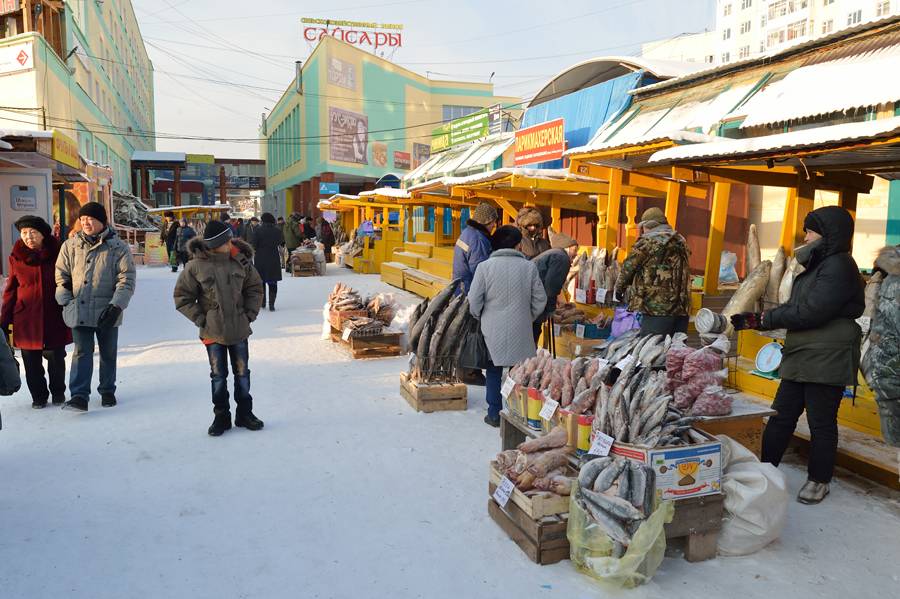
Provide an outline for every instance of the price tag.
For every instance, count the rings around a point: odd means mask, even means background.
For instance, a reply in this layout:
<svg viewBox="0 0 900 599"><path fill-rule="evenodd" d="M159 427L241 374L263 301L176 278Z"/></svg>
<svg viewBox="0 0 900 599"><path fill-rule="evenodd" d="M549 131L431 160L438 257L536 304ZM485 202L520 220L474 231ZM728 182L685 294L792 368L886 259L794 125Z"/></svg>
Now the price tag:
<svg viewBox="0 0 900 599"><path fill-rule="evenodd" d="M585 325L581 324L577 324L576 327L576 337L582 339L584 338L585 334Z"/></svg>
<svg viewBox="0 0 900 599"><path fill-rule="evenodd" d="M599 358L597 359L598 363L598 370L602 369L609 365L609 361L607 359L603 358Z"/></svg>
<svg viewBox="0 0 900 599"><path fill-rule="evenodd" d="M576 356L580 356L582 352L582 346L580 345L576 345L574 348L574 353Z"/></svg>
<svg viewBox="0 0 900 599"><path fill-rule="evenodd" d="M352 330L348 327L346 328L345 328L342 336L342 340L347 342L350 338Z"/></svg>
<svg viewBox="0 0 900 599"><path fill-rule="evenodd" d="M562 329L562 325L558 324L553 324L554 330L554 336L557 337L561 336Z"/></svg>
<svg viewBox="0 0 900 599"><path fill-rule="evenodd" d="M606 303L607 290L603 288L598 288L596 291L596 303L601 304Z"/></svg>
<svg viewBox="0 0 900 599"><path fill-rule="evenodd" d="M575 302L584 304L587 303L587 295L586 290L582 289L575 289Z"/></svg>
<svg viewBox="0 0 900 599"><path fill-rule="evenodd" d="M411 373L413 369L415 364L416 358L415 354L411 353L410 352L408 363L408 372L410 372Z"/></svg>
<svg viewBox="0 0 900 599"><path fill-rule="evenodd" d="M504 476L493 495L494 500L503 508L507 504L512 493L515 488L514 484L511 480Z"/></svg>
<svg viewBox="0 0 900 599"><path fill-rule="evenodd" d="M603 457L608 456L615 439L610 436L598 431L589 451L590 454Z"/></svg>
<svg viewBox="0 0 900 599"><path fill-rule="evenodd" d="M539 414L541 418L545 420L549 420L552 418L559 406L559 402L549 398L544 401L543 406Z"/></svg>
<svg viewBox="0 0 900 599"><path fill-rule="evenodd" d="M614 366L614 368L622 370L626 367L632 362L636 360L635 356L628 354L618 362Z"/></svg>
<svg viewBox="0 0 900 599"><path fill-rule="evenodd" d="M501 395L503 399L506 399L510 394L515 386L515 381L511 377L507 377L501 389Z"/></svg>

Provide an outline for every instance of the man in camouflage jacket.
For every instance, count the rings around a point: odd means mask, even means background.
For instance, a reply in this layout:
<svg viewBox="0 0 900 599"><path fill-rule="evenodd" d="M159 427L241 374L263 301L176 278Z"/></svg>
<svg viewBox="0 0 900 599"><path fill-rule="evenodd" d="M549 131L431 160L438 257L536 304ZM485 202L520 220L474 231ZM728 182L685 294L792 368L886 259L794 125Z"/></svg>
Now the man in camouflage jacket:
<svg viewBox="0 0 900 599"><path fill-rule="evenodd" d="M629 310L642 314L641 334L670 334L687 331L689 303L689 252L684 238L670 227L663 212L658 208L651 208L645 211L639 224L641 235L629 252L616 285L616 296L623 299L627 297Z"/></svg>
<svg viewBox="0 0 900 599"><path fill-rule="evenodd" d="M876 400L881 418L881 429L885 442L896 447L900 447L900 246L890 246L882 249L875 262L875 266L885 272L886 276L881 285L868 339L869 347L862 359L861 369L869 385L876 394Z"/></svg>

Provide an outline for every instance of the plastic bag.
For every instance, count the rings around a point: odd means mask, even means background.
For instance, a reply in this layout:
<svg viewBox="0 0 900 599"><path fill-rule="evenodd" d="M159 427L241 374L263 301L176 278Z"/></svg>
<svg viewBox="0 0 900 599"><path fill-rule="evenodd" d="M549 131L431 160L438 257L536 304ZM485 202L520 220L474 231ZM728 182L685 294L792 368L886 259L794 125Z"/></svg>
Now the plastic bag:
<svg viewBox="0 0 900 599"><path fill-rule="evenodd" d="M707 347L696 350L687 356L684 360L681 376L686 381L691 379L702 372L708 372L720 370L723 366L723 362L722 355L712 348Z"/></svg>
<svg viewBox="0 0 900 599"><path fill-rule="evenodd" d="M611 330L610 339L614 339L631 330L640 328L640 316L638 313L629 311L625 308L621 307L617 307L614 311L614 315Z"/></svg>
<svg viewBox="0 0 900 599"><path fill-rule="evenodd" d="M645 583L652 578L665 556L666 544L664 525L672 521L674 513L674 503L670 501L661 502L647 520L642 523L623 557L612 558L613 542L603 529L590 518L578 503L576 485L571 496L567 535L570 545L570 557L576 569L597 580L617 587L632 588Z"/></svg>
<svg viewBox="0 0 900 599"><path fill-rule="evenodd" d="M732 397L725 392L724 388L718 385L711 385L704 388L691 407L691 415L698 416L724 416L730 414L732 410Z"/></svg>
<svg viewBox="0 0 900 599"><path fill-rule="evenodd" d="M737 255L728 251L722 251L720 260L719 281L721 283L739 283L739 278L735 268L737 261Z"/></svg>
<svg viewBox="0 0 900 599"><path fill-rule="evenodd" d="M666 354L666 366L667 378L671 379L681 379L684 362L687 357L696 350L687 346L682 343L681 345L673 345Z"/></svg>
<svg viewBox="0 0 900 599"><path fill-rule="evenodd" d="M323 321L321 337L322 340L331 340L330 304L331 303L326 302L323 307Z"/></svg>
<svg viewBox="0 0 900 599"><path fill-rule="evenodd" d="M789 497L785 475L771 464L760 462L753 453L729 437L720 434L717 438L722 442L723 471L722 490L725 496L724 505L725 515L718 541L718 554L725 556L747 555L758 551L779 537L786 522Z"/></svg>

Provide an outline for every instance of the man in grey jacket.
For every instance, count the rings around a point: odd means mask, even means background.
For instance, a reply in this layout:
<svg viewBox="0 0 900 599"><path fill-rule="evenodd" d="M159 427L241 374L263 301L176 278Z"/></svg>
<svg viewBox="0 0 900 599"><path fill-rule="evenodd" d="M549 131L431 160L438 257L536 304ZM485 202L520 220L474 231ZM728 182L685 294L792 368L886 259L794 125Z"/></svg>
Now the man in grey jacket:
<svg viewBox="0 0 900 599"><path fill-rule="evenodd" d="M118 329L122 322L122 313L127 307L135 289L135 269L129 246L109 227L105 208L100 203L90 202L80 208L79 219L82 230L63 244L56 265L56 300L63 308L63 320L72 330L75 345L70 372L70 389L71 399L64 404L63 409L87 412L93 368L94 340L96 336L100 357L98 390L103 408L116 406L115 390Z"/></svg>

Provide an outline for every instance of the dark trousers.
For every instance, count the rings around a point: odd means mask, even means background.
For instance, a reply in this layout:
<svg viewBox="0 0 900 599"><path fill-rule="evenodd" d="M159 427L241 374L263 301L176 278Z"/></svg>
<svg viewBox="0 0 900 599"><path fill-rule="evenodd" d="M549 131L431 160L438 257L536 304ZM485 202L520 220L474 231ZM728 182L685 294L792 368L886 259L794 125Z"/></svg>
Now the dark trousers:
<svg viewBox="0 0 900 599"><path fill-rule="evenodd" d="M112 327L105 329L90 327L75 327L72 331L75 347L70 371L69 386L71 396L88 399L90 395L90 388L93 371L94 339L96 338L99 349L99 379L98 392L115 394L116 388L116 371L118 332L118 327Z"/></svg>
<svg viewBox="0 0 900 599"><path fill-rule="evenodd" d="M677 332L687 333L689 321L689 316L654 316L642 314L640 333L642 335L654 334L673 335Z"/></svg>
<svg viewBox="0 0 900 599"><path fill-rule="evenodd" d="M45 403L50 396L57 397L63 397L66 391L65 370L65 362L66 352L65 348L49 350L20 350L25 372L27 386L34 402ZM43 363L43 359L47 360L47 373L49 380L49 389L45 375Z"/></svg>
<svg viewBox="0 0 900 599"><path fill-rule="evenodd" d="M532 326L533 330L533 336L536 347L542 332L545 320L540 322L534 322Z"/></svg>
<svg viewBox="0 0 900 599"><path fill-rule="evenodd" d="M820 483L828 483L832 480L838 442L837 416L843 392L843 387L813 383L803 383L782 379L771 408L778 413L769 418L762 439L762 461L771 463L776 466L780 463L794 433L798 420L805 408L810 431L810 451L808 467L808 479Z"/></svg>
<svg viewBox="0 0 900 599"><path fill-rule="evenodd" d="M224 345L215 343L206 345L211 371L210 375L213 407L216 414L230 413L230 407L228 387L229 361L234 375L234 393L237 414L246 414L252 412L252 398L250 394L250 370L248 365L249 355L248 340L232 345Z"/></svg>
<svg viewBox="0 0 900 599"><path fill-rule="evenodd" d="M485 381L486 401L488 405L488 416L493 419L499 418L499 414L502 408L501 383L503 367L489 366L485 370Z"/></svg>
<svg viewBox="0 0 900 599"><path fill-rule="evenodd" d="M264 290L263 303L262 307L264 308L266 305L267 299L268 297L268 305L273 308L276 300L278 287L277 286L277 281L270 281L265 283Z"/></svg>

